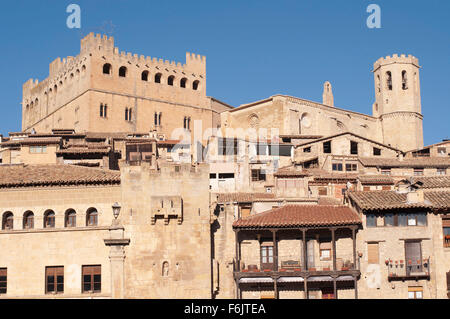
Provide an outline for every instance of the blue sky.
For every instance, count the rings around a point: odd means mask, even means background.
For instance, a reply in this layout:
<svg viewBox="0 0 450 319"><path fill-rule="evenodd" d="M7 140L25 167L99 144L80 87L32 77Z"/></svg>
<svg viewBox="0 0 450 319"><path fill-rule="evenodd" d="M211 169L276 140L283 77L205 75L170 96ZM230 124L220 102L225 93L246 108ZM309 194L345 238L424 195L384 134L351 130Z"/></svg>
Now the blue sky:
<svg viewBox="0 0 450 319"><path fill-rule="evenodd" d="M328 80L332 83L336 106L370 115L374 96L373 77L371 71L374 61L383 56L403 53L418 56L421 66L421 86L425 144L435 143L449 137L450 105L450 0L397 0L393 1L335 0L260 1L249 0L231 1L196 0L188 1L138 1L110 0L80 1L42 0L38 1L2 1L0 13L0 34L2 46L0 86L2 90L0 134L21 130L21 110L20 106L22 85L29 78L45 79L48 74L48 64L57 57L73 56L79 53L80 39L89 32L104 33L114 36L117 47L121 50L155 57L184 62L186 51L207 55L207 94L235 106L268 97L275 94L286 94L321 102L323 82ZM68 29L66 7L71 3L79 4L82 11L82 29ZM381 6L381 29L370 29L366 27L367 7L371 2Z"/></svg>

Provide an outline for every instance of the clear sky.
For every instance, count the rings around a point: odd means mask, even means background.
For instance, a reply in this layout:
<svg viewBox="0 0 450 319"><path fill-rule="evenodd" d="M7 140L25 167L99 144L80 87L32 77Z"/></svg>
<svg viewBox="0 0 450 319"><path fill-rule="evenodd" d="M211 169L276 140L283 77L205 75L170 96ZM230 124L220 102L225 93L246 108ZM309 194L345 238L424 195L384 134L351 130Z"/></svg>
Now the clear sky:
<svg viewBox="0 0 450 319"><path fill-rule="evenodd" d="M256 0L212 0L172 1L77 0L65 1L59 0L21 1L1 1L0 18L1 56L0 63L2 74L0 78L1 102L0 133L21 131L21 103L22 84L30 78L45 79L48 75L48 64L57 57L75 56L79 53L80 39L90 32L103 33L114 36L117 47L121 50L184 63L186 51L207 56L207 94L235 106L268 97L275 94L285 94L321 102L323 82L327 80L333 84L335 106L371 115L374 98L374 88L372 70L373 62L382 56L405 53L417 56L422 67L421 74L422 109L424 117L424 143L431 144L450 137L450 0L371 0L321 0L272 1ZM373 2L381 7L381 29L370 29L366 26L367 6ZM66 8L71 2L81 6L81 29L68 29Z"/></svg>

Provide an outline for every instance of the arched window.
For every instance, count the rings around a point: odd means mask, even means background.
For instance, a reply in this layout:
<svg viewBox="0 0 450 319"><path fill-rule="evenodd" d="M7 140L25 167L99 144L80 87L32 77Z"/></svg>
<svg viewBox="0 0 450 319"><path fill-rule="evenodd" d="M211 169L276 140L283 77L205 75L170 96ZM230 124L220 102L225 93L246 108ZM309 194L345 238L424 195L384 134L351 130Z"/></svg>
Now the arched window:
<svg viewBox="0 0 450 319"><path fill-rule="evenodd" d="M12 212L6 212L3 214L2 223L2 229L5 230L11 230L13 229L13 225L14 217Z"/></svg>
<svg viewBox="0 0 450 319"><path fill-rule="evenodd" d="M149 73L148 71L143 71L141 75L141 80L144 81L148 81L148 77Z"/></svg>
<svg viewBox="0 0 450 319"><path fill-rule="evenodd" d="M180 81L180 87L185 88L186 88L187 78L182 78Z"/></svg>
<svg viewBox="0 0 450 319"><path fill-rule="evenodd" d="M201 83L197 80L196 79L193 83L193 87L192 85L193 90L198 90L199 86L199 83Z"/></svg>
<svg viewBox="0 0 450 319"><path fill-rule="evenodd" d="M127 68L124 66L123 66L119 68L119 77L126 77L127 73Z"/></svg>
<svg viewBox="0 0 450 319"><path fill-rule="evenodd" d="M168 77L168 81L167 84L171 86L173 86L175 77L172 75Z"/></svg>
<svg viewBox="0 0 450 319"><path fill-rule="evenodd" d="M403 90L407 90L408 88L407 77L407 73L404 69L402 72L402 88Z"/></svg>
<svg viewBox="0 0 450 319"><path fill-rule="evenodd" d="M54 211L50 210L47 210L44 214L44 228L54 228L55 226L55 215Z"/></svg>
<svg viewBox="0 0 450 319"><path fill-rule="evenodd" d="M24 213L23 220L23 229L33 229L34 227L34 216L33 212L29 211L28 211Z"/></svg>
<svg viewBox="0 0 450 319"><path fill-rule="evenodd" d="M125 108L125 121L128 121L128 108Z"/></svg>
<svg viewBox="0 0 450 319"><path fill-rule="evenodd" d="M392 82L392 75L390 71L387 71L386 74L386 80L387 88L388 90L392 90L393 85Z"/></svg>
<svg viewBox="0 0 450 319"><path fill-rule="evenodd" d="M102 103L100 105L100 117L106 118L107 116L107 105Z"/></svg>
<svg viewBox="0 0 450 319"><path fill-rule="evenodd" d="M65 216L65 227L76 227L76 214L75 210L71 209L70 209L66 211Z"/></svg>
<svg viewBox="0 0 450 319"><path fill-rule="evenodd" d="M111 73L112 68L111 64L107 63L103 65L103 74L106 74L110 75Z"/></svg>
<svg viewBox="0 0 450 319"><path fill-rule="evenodd" d="M157 73L156 75L155 73L155 83L161 83L161 79L162 75L161 73Z"/></svg>
<svg viewBox="0 0 450 319"><path fill-rule="evenodd" d="M86 214L86 226L97 226L98 224L98 211L94 208L89 208Z"/></svg>

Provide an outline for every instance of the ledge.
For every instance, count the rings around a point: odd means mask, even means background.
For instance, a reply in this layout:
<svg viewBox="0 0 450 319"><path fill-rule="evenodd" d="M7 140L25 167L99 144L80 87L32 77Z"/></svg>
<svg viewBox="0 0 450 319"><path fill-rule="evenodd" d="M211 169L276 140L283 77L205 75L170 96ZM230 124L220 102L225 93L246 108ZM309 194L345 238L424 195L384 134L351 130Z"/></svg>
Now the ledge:
<svg viewBox="0 0 450 319"><path fill-rule="evenodd" d="M38 233L59 232L67 232L86 231L90 231L109 230L111 226L99 226L95 227L77 227L57 228L53 228L31 229L26 229L7 231L4 230L0 231L0 237L1 235L10 234L25 234Z"/></svg>

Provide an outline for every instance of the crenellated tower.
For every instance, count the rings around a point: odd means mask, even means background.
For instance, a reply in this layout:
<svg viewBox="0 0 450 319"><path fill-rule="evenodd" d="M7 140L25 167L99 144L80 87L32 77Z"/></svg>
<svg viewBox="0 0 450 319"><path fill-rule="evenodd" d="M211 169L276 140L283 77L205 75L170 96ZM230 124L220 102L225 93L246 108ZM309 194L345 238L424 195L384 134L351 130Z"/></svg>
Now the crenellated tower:
<svg viewBox="0 0 450 319"><path fill-rule="evenodd" d="M423 131L422 122L420 88L419 72L420 68L418 59L410 55L395 55L379 59L375 62L373 71L375 83L375 102L373 105L373 116L379 118L381 122L382 134L384 143L405 151L421 148L423 147Z"/></svg>

